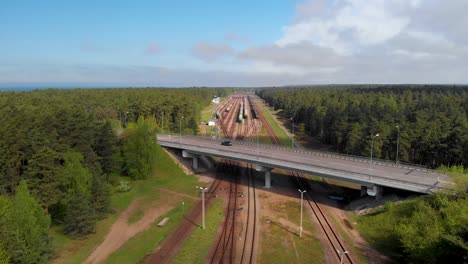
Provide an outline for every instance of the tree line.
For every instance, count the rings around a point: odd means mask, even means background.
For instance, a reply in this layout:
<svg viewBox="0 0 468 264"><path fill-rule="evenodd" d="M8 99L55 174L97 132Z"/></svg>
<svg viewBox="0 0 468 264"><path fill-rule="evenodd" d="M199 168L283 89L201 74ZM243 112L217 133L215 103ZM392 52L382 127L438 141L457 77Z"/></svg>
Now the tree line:
<svg viewBox="0 0 468 264"><path fill-rule="evenodd" d="M115 175L123 175L135 179L144 179L149 175L157 162L155 154L156 132L179 132L179 125L187 133L196 133L202 107L208 105L213 95L222 95L227 91L216 89L201 88L187 89L86 89L64 90L40 90L29 92L0 92L0 167L0 259L0 263L46 263L53 255L48 230L51 225L60 225L64 233L72 237L79 237L94 232L96 221L109 213L110 196L113 189L110 183Z"/></svg>
<svg viewBox="0 0 468 264"><path fill-rule="evenodd" d="M435 168L441 165L451 166L459 164L468 165L468 86L418 85L356 85L348 86L344 85L336 86L271 88L257 90L257 94L276 109L283 109L282 115L287 118L293 118L298 127L297 131L316 138L336 151L355 155L370 156L372 144L374 158L394 160L419 164Z"/></svg>

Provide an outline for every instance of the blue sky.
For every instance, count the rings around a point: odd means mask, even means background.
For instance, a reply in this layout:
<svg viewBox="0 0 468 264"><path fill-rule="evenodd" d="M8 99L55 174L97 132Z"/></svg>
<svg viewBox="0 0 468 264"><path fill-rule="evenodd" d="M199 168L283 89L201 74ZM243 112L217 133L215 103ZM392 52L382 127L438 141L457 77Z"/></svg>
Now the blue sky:
<svg viewBox="0 0 468 264"><path fill-rule="evenodd" d="M0 6L0 86L16 85L87 86L242 86L331 83L466 83L468 44L468 26L463 12L468 6L464 0L441 1L433 0L385 0L367 1L361 0L237 1L38 1L4 0Z"/></svg>

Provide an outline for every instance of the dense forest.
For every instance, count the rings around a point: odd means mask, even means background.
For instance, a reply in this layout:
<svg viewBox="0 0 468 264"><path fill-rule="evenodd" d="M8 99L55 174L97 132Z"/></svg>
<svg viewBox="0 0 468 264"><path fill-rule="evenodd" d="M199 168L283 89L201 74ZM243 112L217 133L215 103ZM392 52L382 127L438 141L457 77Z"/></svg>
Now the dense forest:
<svg viewBox="0 0 468 264"><path fill-rule="evenodd" d="M357 155L369 156L372 144L374 157L396 161L397 157L397 143L399 148L398 161L415 163L452 172L454 179L458 186L454 193L443 193L427 196L397 204L387 203L384 207L358 218L360 232L366 237L369 242L399 263L466 263L468 256L468 109L468 87L438 86L405 86L401 85L383 86L330 86L262 89L257 92L265 101L276 109L282 109L281 114L287 119L293 118L298 127L296 131L299 136L305 135L318 139L336 151Z"/></svg>
<svg viewBox="0 0 468 264"><path fill-rule="evenodd" d="M397 160L397 142L399 146L398 157L399 161L419 164L435 168L441 165L451 166L459 164L468 165L468 87L462 86L423 86L393 85L371 86L356 85L352 86L330 86L262 89L257 92L264 100L276 109L283 109L282 114L287 118L293 118L298 127L297 132L306 134L313 137L330 146L335 151L357 155L370 156L373 136L373 156L377 158L393 160Z"/></svg>
<svg viewBox="0 0 468 264"><path fill-rule="evenodd" d="M201 109L210 103L210 99L215 95L224 96L228 90L195 88L191 89L87 89L65 90L41 90L29 92L0 92L0 238L0 263L47 263L53 255L48 234L50 224L63 226L63 232L72 237L80 237L94 231L96 220L103 217L109 212L109 197L112 191L111 183L114 175L125 175L133 179L141 179L147 177L155 163L154 150L156 142L155 132L179 132L179 125L187 133L196 133Z"/></svg>

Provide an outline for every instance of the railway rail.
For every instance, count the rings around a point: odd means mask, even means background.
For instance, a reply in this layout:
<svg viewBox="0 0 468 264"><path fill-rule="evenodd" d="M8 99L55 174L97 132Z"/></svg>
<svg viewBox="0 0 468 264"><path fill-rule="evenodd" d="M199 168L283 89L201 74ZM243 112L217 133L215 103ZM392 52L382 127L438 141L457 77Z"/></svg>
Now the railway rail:
<svg viewBox="0 0 468 264"><path fill-rule="evenodd" d="M315 201L311 195L312 191L306 179L296 172L290 172L294 183L302 190L308 190L305 194L308 199L305 199L310 207L327 239L339 261L342 256L339 254L344 254L344 261L343 263L355 263L349 253L349 250L344 247L344 244L321 208L319 204ZM269 136L273 144L279 144L279 141L273 130L263 116L264 115L259 115L259 117L266 128ZM258 113L256 104L254 102L253 106ZM343 252L345 252L348 251L345 255Z"/></svg>
<svg viewBox="0 0 468 264"><path fill-rule="evenodd" d="M256 228L257 222L257 210L253 164L247 164L245 170L247 178L245 197L247 201L243 200L239 201L239 197L244 198L244 191L238 191L242 188L239 183L239 179L240 169L244 169L239 162L223 160L222 166L229 169L233 178L229 183L229 192L225 217L221 232L210 254L208 262L213 263L245 263L255 263L255 258L256 238L257 232ZM233 96L230 102L226 103L226 108L230 107L231 111L225 115L221 123L221 127L224 137L234 139L247 139L254 136L256 123L248 119L244 119L244 122L238 122L240 115L245 113L247 99L244 97ZM239 224L242 212L246 212L246 221L244 226ZM239 207L241 202L246 202L245 207Z"/></svg>
<svg viewBox="0 0 468 264"><path fill-rule="evenodd" d="M332 248L335 253L338 260L340 260L342 254L344 254L343 259L343 263L355 263L349 253L345 254L342 252L349 252L349 250L345 247L343 242L338 233L334 228L317 202L311 195L312 191L306 179L296 172L291 172L292 179L296 186L302 190L306 190L304 199L311 209L327 239Z"/></svg>

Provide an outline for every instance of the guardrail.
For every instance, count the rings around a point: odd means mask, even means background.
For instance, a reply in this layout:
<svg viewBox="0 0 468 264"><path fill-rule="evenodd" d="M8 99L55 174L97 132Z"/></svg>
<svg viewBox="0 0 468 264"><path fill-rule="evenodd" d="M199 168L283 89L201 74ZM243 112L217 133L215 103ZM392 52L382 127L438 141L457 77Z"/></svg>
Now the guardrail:
<svg viewBox="0 0 468 264"><path fill-rule="evenodd" d="M366 157L354 155L345 154L323 151L312 150L308 150L303 148L295 148L293 149L276 145L266 144L258 144L242 140L235 140L217 137L203 136L196 136L186 135L181 137L200 139L215 141L221 142L225 140L230 140L233 144L240 145L244 145L258 147L264 149L278 150L298 153L306 155L313 155L332 158L344 160L348 160L353 161L364 163L370 163L370 159ZM414 164L401 162L397 163L388 160L376 159L371 160L373 164L385 166L392 167L407 169L412 169L441 176L447 176L447 173L441 171L433 170L421 165ZM171 136L168 134L159 134L165 136Z"/></svg>
<svg viewBox="0 0 468 264"><path fill-rule="evenodd" d="M396 179L372 174L352 172L346 170L324 166L314 165L319 170L315 173L324 174L328 174L320 170L332 170L338 172L338 174L329 174L331 176L339 178L343 180L351 180L381 185L427 193L431 192L435 189L447 189L450 182L441 181L437 178L433 178L433 182L416 182L403 179ZM311 165L304 162L296 161L284 161L290 164L297 164L294 166L280 165L278 162L274 161L275 157L261 156L255 161L269 165L278 165L281 167L287 167L302 171L307 173L307 169L300 167ZM187 147L193 151L198 152L203 152L203 145L192 145L188 144ZM225 152L229 152L235 155L245 155L245 153L237 151L234 149L230 149ZM175 146L179 144L177 141L169 141L168 143ZM215 138L217 139L210 139L210 141L222 142L222 139ZM200 137L194 137L192 138L200 139ZM255 146L257 145L247 144L246 145ZM270 148L273 150L279 148ZM205 136L204 140L208 140ZM266 147L270 145L262 145ZM178 139L178 136L173 137ZM406 185L406 188L401 187ZM230 156L234 158L236 156Z"/></svg>

